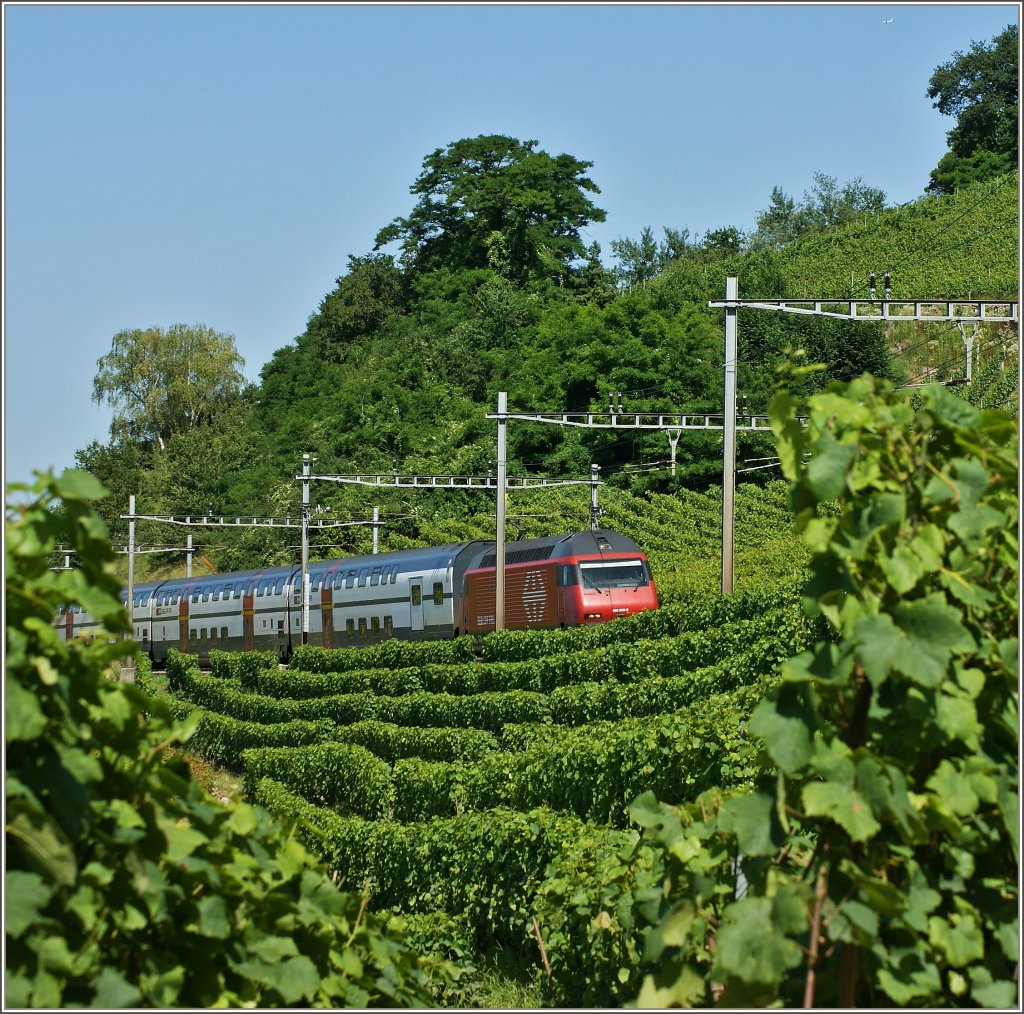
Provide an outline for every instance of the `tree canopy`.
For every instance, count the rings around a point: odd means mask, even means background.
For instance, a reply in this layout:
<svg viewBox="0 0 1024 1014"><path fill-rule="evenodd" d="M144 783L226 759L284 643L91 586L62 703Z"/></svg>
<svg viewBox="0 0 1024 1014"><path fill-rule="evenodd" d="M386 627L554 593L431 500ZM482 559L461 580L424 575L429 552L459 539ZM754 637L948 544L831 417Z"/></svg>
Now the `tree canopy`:
<svg viewBox="0 0 1024 1014"><path fill-rule="evenodd" d="M562 154L555 156L537 148L537 140L522 141L502 135L482 135L440 147L424 159L422 171L409 191L420 198L408 216L397 217L377 234L375 250L393 241L401 241L403 261L418 270L492 267L518 281L555 276L563 279L587 255L579 233L588 223L605 221L605 213L585 195L601 191L586 173L593 163Z"/></svg>
<svg viewBox="0 0 1024 1014"><path fill-rule="evenodd" d="M175 434L191 431L210 419L217 409L241 394L246 382L241 370L245 360L236 351L234 336L218 332L203 324L189 325L178 323L165 330L159 327L119 331L113 338L110 352L99 358L93 386L93 400L98 403L107 402L114 410L110 436L115 440L128 439L155 442L163 449L167 438Z"/></svg>
<svg viewBox="0 0 1024 1014"><path fill-rule="evenodd" d="M932 173L927 190L934 193L949 193L972 182L1005 173L1015 168L1018 160L1018 33L1016 25L1010 24L988 44L973 41L967 53L956 51L950 61L937 67L930 80L927 95L941 114L956 117L956 125L947 134L949 150Z"/></svg>

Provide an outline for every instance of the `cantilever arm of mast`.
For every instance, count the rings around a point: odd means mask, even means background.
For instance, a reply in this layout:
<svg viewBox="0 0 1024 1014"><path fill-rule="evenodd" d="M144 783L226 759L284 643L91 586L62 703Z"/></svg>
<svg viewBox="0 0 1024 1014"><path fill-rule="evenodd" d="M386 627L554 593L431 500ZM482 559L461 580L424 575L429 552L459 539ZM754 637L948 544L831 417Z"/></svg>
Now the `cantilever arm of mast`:
<svg viewBox="0 0 1024 1014"><path fill-rule="evenodd" d="M444 476L422 475L310 475L309 480L329 481L385 488L479 489L497 490L497 480L496 476ZM521 489L578 485L593 485L594 479L565 479L530 476L526 477L508 476L505 487Z"/></svg>
<svg viewBox="0 0 1024 1014"><path fill-rule="evenodd" d="M724 416L720 414L638 413L621 413L594 412L590 413L507 413L502 417L506 419L555 424L570 427L594 429L630 429L667 431L678 430L719 430L724 428ZM747 415L738 417L736 429L770 431L770 421L768 416ZM486 419L499 418L494 414L487 414Z"/></svg>
<svg viewBox="0 0 1024 1014"><path fill-rule="evenodd" d="M120 519L139 521L145 520L189 527L248 527L293 528L301 527L301 517L293 518L289 516L284 518L251 516L231 517L211 514L180 516L135 514L121 514ZM370 520L346 521L323 519L313 519L308 521L309 528L328 529L356 526L368 526L378 523Z"/></svg>
<svg viewBox="0 0 1024 1014"><path fill-rule="evenodd" d="M742 299L709 301L708 306L712 308L752 308L854 320L877 321L897 321L901 320L933 322L966 320L1000 322L1018 320L1018 300L974 300L918 299L901 300L823 299L818 297L805 299Z"/></svg>

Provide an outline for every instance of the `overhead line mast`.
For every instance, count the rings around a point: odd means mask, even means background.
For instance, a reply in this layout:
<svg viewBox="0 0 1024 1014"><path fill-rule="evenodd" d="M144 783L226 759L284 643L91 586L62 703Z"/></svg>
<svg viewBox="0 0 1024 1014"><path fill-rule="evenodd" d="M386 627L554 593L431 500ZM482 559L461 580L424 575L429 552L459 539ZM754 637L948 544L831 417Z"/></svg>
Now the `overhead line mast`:
<svg viewBox="0 0 1024 1014"><path fill-rule="evenodd" d="M737 354L736 347L737 314L740 308L757 309L851 320L880 322L909 321L973 323L1017 321L1018 317L1018 300L966 300L927 298L892 300L890 271L884 273L884 299L880 302L875 299L875 274L869 275L870 300L831 298L784 299L738 299L738 278L727 277L725 300L709 301L709 308L725 308L725 434L723 456L722 593L731 593L733 589L734 494L735 486L735 387L730 401L730 366L734 374Z"/></svg>

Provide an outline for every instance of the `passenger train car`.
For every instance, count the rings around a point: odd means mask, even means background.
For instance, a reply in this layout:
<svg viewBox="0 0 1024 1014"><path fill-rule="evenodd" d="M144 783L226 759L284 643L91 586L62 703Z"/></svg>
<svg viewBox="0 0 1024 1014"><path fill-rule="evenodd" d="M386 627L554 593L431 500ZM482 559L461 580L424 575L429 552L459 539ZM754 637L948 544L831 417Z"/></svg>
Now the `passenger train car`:
<svg viewBox="0 0 1024 1014"><path fill-rule="evenodd" d="M495 542L474 541L309 563L308 644L326 647L359 647L393 637L405 640L443 639L495 630ZM135 638L158 666L171 648L206 659L211 650L276 651L283 662L302 641L302 569L293 566L139 583L133 587L132 619ZM559 628L599 622L658 607L658 599L646 556L633 541L606 529L510 543L506 545L505 596L505 628ZM69 639L96 627L95 621L77 606L57 617L57 625Z"/></svg>

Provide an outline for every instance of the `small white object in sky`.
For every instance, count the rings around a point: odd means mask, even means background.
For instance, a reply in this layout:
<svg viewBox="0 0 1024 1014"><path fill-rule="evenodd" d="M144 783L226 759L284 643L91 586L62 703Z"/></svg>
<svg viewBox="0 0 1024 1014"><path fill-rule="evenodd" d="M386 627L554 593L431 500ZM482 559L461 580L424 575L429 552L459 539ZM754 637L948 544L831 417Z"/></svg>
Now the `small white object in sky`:
<svg viewBox="0 0 1024 1014"><path fill-rule="evenodd" d="M883 24L885 24L892 23L893 19L894 18L889 18L887 19L883 19Z"/></svg>

